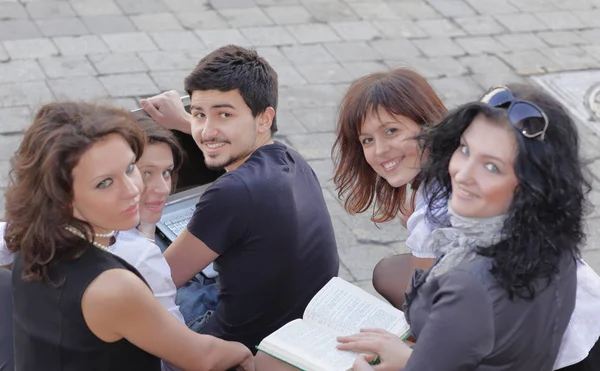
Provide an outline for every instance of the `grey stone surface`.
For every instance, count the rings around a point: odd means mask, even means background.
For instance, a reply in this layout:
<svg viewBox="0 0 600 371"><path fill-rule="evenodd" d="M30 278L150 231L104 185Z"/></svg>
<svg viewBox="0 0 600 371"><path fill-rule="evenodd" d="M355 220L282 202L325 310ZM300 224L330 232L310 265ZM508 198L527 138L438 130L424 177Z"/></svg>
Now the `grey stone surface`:
<svg viewBox="0 0 600 371"><path fill-rule="evenodd" d="M401 66L411 68L425 76L450 108L476 98L491 86L511 82L534 82L550 88L563 87L558 97L564 100L576 118L582 142L582 154L595 178L591 202L600 205L600 123L591 120L581 98L591 82L600 80L592 71L600 68L600 2L596 0L150 0L0 0L0 123L0 195L6 184L7 160L18 145L21 132L41 104L56 99L81 99L133 109L138 107L140 98L173 88L183 95L183 80L202 57L211 50L230 43L254 48L273 65L279 76L278 132L275 137L306 156L321 182L340 248L340 275L369 291L374 291L370 280L373 266L384 256L409 252L404 243L406 232L397 222L386 223L378 228L370 221L370 211L361 215L349 216L333 191L331 149L340 101L351 81L367 74ZM600 208L596 208L588 221L590 236L583 256L596 270L600 270ZM578 70L567 75L549 73Z"/></svg>

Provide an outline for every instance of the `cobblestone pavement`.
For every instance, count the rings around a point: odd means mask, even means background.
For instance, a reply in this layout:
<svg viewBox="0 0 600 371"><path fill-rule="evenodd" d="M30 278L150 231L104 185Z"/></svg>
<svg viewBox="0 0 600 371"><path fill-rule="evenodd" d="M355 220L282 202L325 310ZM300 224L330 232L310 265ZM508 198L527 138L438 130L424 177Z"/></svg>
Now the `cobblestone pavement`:
<svg viewBox="0 0 600 371"><path fill-rule="evenodd" d="M68 98L107 101L135 109L139 98L170 89L182 90L182 79L206 52L227 43L255 47L277 70L280 76L279 139L291 145L306 157L319 175L334 222L342 261L341 276L371 291L371 269L383 256L407 251L403 243L407 233L396 223L375 227L366 215L353 217L345 213L335 196L330 178L332 171L330 156L337 104L351 80L368 73L402 65L411 66L426 76L450 107L477 97L492 84L526 80L533 74L600 68L600 0L184 0L0 0L0 186L5 187L8 159L18 145L22 131L41 102ZM584 257L600 272L600 213L596 210L589 218L590 234ZM593 130L582 124L583 152L596 177L600 176L600 140ZM591 197L596 204L600 203L600 196L596 191Z"/></svg>

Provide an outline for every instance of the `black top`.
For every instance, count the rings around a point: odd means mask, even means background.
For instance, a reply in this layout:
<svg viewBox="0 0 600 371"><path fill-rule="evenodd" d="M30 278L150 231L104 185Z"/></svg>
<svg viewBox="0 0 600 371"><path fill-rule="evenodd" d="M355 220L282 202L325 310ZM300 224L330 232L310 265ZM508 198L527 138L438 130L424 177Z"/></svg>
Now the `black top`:
<svg viewBox="0 0 600 371"><path fill-rule="evenodd" d="M0 371L14 371L13 358L14 358L13 349L13 344L12 295L11 282L10 284L11 273L8 269L0 268Z"/></svg>
<svg viewBox="0 0 600 371"><path fill-rule="evenodd" d="M333 228L318 179L308 163L298 154L281 143L276 142L259 148L238 168L221 176L202 195L188 227L189 231L219 255L215 262L215 268L219 273L220 291L218 307L203 332L228 340L241 342L253 351L262 339L293 319L300 318L309 301L330 279L338 274L339 260Z"/></svg>
<svg viewBox="0 0 600 371"><path fill-rule="evenodd" d="M161 369L160 360L154 356L138 348L125 339L111 343L103 342L91 332L84 319L81 306L82 297L89 284L104 271L112 269L127 269L143 279L136 269L120 258L88 244L84 253L77 260L60 262L50 267L49 272L53 283L64 279L64 283L55 289L43 281L27 282L21 278L23 267L21 256L17 253L15 257L12 277L14 310L15 368L20 371L84 371L125 371L144 370L157 371Z"/></svg>
<svg viewBox="0 0 600 371"><path fill-rule="evenodd" d="M406 367L405 371L457 371L461 370L492 371L552 371L562 339L575 305L576 281L576 264L574 258L565 254L559 265L559 271L548 286L546 279L536 282L536 296L532 301L516 297L510 301L507 291L500 286L490 272L492 264L491 259L479 256L472 259L467 258L454 269L437 277L426 280L426 274L419 270L415 273L411 290L407 295L405 310L413 334L417 341Z"/></svg>

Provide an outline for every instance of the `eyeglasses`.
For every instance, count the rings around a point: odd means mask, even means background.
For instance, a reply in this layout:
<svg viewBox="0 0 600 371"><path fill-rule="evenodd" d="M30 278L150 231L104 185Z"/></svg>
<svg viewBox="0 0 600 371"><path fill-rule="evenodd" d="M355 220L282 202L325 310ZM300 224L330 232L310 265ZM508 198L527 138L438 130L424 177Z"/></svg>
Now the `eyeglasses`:
<svg viewBox="0 0 600 371"><path fill-rule="evenodd" d="M507 114L509 122L520 131L522 135L528 138L538 138L543 141L548 125L548 119L543 110L536 105L527 101L517 100L509 89L505 86L501 86L490 89L480 100L482 102L494 107L508 110Z"/></svg>

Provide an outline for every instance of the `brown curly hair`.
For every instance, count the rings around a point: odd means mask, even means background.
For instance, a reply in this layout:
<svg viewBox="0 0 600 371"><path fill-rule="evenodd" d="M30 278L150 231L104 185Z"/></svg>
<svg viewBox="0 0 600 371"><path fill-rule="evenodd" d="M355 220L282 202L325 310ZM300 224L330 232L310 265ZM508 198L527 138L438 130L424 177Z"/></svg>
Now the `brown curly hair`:
<svg viewBox="0 0 600 371"><path fill-rule="evenodd" d="M74 195L72 171L84 153L95 143L112 134L121 135L131 147L136 156L136 162L142 154L146 140L145 135L130 113L122 109L77 102L58 102L43 105L36 115L32 124L25 133L22 141L11 161L11 167L9 185L5 193L5 220L10 221L7 225L5 239L8 249L13 252L20 254L23 261L23 279L35 281L43 279L50 283L48 266L57 261L75 259L82 253L86 245L82 245L80 239L63 228L69 224L78 229L92 241L94 233L90 224L74 218L72 204Z"/></svg>
<svg viewBox="0 0 600 371"><path fill-rule="evenodd" d="M378 108L386 110L390 115L407 117L422 127L436 124L447 112L446 108L426 79L410 69L400 68L391 71L369 74L357 80L352 84L341 102L336 137L332 151L335 168L334 180L339 199L345 199L344 204L346 210L352 214L365 212L373 203L374 207L371 220L377 223L390 221L400 212L405 212L406 193L406 185L395 188L379 177L365 159L359 137L359 133L368 115L377 113ZM410 207L414 209L414 192ZM412 183L413 188L418 188L418 181Z"/></svg>

